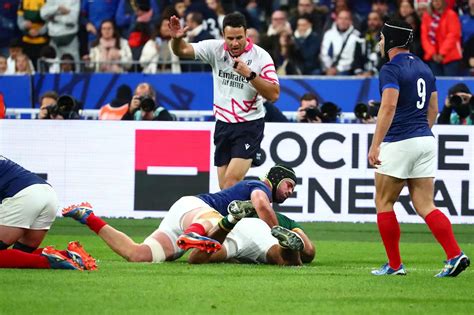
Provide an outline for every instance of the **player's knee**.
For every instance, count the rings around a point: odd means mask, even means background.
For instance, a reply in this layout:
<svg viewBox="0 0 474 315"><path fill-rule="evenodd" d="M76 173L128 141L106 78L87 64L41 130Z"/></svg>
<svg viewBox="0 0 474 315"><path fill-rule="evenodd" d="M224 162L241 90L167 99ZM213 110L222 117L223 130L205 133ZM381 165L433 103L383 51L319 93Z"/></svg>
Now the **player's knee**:
<svg viewBox="0 0 474 315"><path fill-rule="evenodd" d="M143 246L139 245L134 247L132 251L124 258L126 258L128 262L154 262L153 259L151 252L148 247L149 246Z"/></svg>
<svg viewBox="0 0 474 315"><path fill-rule="evenodd" d="M22 251L27 253L31 253L35 251L38 248L36 247L32 247L24 244L17 241L17 242L14 243L13 248L14 249Z"/></svg>
<svg viewBox="0 0 474 315"><path fill-rule="evenodd" d="M10 247L11 245L12 244L8 244L0 240L0 250L4 250Z"/></svg>
<svg viewBox="0 0 474 315"><path fill-rule="evenodd" d="M150 256L149 255L145 255L142 253L138 251L134 251L126 257L127 261L130 262L150 262L152 261Z"/></svg>

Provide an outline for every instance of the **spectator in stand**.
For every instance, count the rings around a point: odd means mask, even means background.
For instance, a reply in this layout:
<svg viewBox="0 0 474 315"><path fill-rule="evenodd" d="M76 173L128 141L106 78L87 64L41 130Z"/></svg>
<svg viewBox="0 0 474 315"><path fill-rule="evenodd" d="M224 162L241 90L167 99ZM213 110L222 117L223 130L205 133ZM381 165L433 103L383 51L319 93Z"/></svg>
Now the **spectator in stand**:
<svg viewBox="0 0 474 315"><path fill-rule="evenodd" d="M42 73L59 73L60 71L60 61L57 57L56 51L53 46L48 45L41 48L40 53L40 58L39 56L40 68L37 70Z"/></svg>
<svg viewBox="0 0 474 315"><path fill-rule="evenodd" d="M253 28L248 28L247 31L247 38L248 38L255 44L260 45L260 34L257 29Z"/></svg>
<svg viewBox="0 0 474 315"><path fill-rule="evenodd" d="M377 12L373 11L368 15L367 24L367 31L360 41L356 43L356 46L354 54L353 63L354 74L363 77L371 77L377 74L382 65L382 59L378 43L379 41L379 37L383 24L382 16Z"/></svg>
<svg viewBox="0 0 474 315"><path fill-rule="evenodd" d="M26 54L21 53L16 56L15 63L15 74L22 75L31 75L35 73L35 72L30 59L29 58Z"/></svg>
<svg viewBox="0 0 474 315"><path fill-rule="evenodd" d="M188 29L187 35L185 39L187 43L197 43L203 40L215 39L208 31L204 29L203 19L203 15L199 12L189 12L186 16L186 26ZM189 65L183 65L183 71L189 72L198 71L203 71L210 72L212 68L208 65L200 65L193 64Z"/></svg>
<svg viewBox="0 0 474 315"><path fill-rule="evenodd" d="M296 29L294 33L294 39L296 47L300 54L302 58L302 67L301 65L302 74L309 75L315 75L321 73L319 56L320 52L321 41L317 34L313 30L312 18L308 15L302 15L298 17Z"/></svg>
<svg viewBox="0 0 474 315"><path fill-rule="evenodd" d="M465 46L468 41L474 34L474 0L470 0L468 1L469 7L469 11L464 14L460 16L460 20L462 31L462 37L463 47L466 47Z"/></svg>
<svg viewBox="0 0 474 315"><path fill-rule="evenodd" d="M41 48L48 45L47 27L45 22L40 15L40 9L44 4L46 0L38 0L34 1L21 1L17 14L17 23L19 28L22 33L22 38L23 50L30 58L34 66L37 67L37 62Z"/></svg>
<svg viewBox="0 0 474 315"><path fill-rule="evenodd" d="M54 47L58 56L68 53L73 56L75 61L79 61L79 41L77 36L79 29L79 20L80 2L76 0L49 0L41 7L40 12L41 18L47 22L48 34L50 38L50 45Z"/></svg>
<svg viewBox="0 0 474 315"><path fill-rule="evenodd" d="M424 53L421 42L421 22L417 14L411 14L413 15L408 15L404 20L412 27L414 36L412 44L411 52L416 55L421 59L423 59Z"/></svg>
<svg viewBox="0 0 474 315"><path fill-rule="evenodd" d="M213 11L217 17L218 25L221 32L222 32L223 22L223 18L224 20L225 13L224 9L220 0L206 0L206 3L209 9Z"/></svg>
<svg viewBox="0 0 474 315"><path fill-rule="evenodd" d="M54 91L46 91L40 96L39 105L39 111L38 118L41 119L47 119L49 116L47 107L51 106L56 104L59 97L57 93Z"/></svg>
<svg viewBox="0 0 474 315"><path fill-rule="evenodd" d="M275 65L277 74L280 75L302 75L302 62L303 58L296 46L292 34L284 31L280 33L279 38L278 44L275 49L271 54L273 60Z"/></svg>
<svg viewBox="0 0 474 315"><path fill-rule="evenodd" d="M376 12L379 13L383 20L383 22L386 22L389 18L389 6L387 2L387 0L373 0L372 3L372 12Z"/></svg>
<svg viewBox="0 0 474 315"><path fill-rule="evenodd" d="M333 5L331 5L331 11L327 14L326 21L325 26L324 24L323 30L324 32L330 29L335 23L337 16L341 11L346 10L350 12L351 12L352 21L352 25L357 29L361 29L360 25L364 23L359 22L366 17L361 17L361 19L360 20L358 16L353 15L354 10L352 8L350 0L335 0Z"/></svg>
<svg viewBox="0 0 474 315"><path fill-rule="evenodd" d="M420 19L423 17L424 13L428 11L430 2L430 0L414 0L414 8L416 13Z"/></svg>
<svg viewBox="0 0 474 315"><path fill-rule="evenodd" d="M338 13L335 24L325 33L322 41L321 50L321 57L323 72L327 75L350 75L353 71L352 67L355 49L356 45L359 41L360 32L356 30L352 24L352 19L351 12L347 10L343 10Z"/></svg>
<svg viewBox="0 0 474 315"><path fill-rule="evenodd" d="M296 122L309 123L320 123L323 121L318 117L317 113L320 112L319 102L315 94L311 93L305 93L300 99L300 105L297 111L296 116Z"/></svg>
<svg viewBox="0 0 474 315"><path fill-rule="evenodd" d="M178 57L173 54L169 46L170 35L169 24L169 19L165 19L163 18L157 27L151 39L145 44L140 57L140 64L143 69L143 73L149 73L166 72L179 73L181 72L181 68Z"/></svg>
<svg viewBox="0 0 474 315"><path fill-rule="evenodd" d="M0 4L0 54L5 55L8 53L9 45L12 40L18 38L20 35L19 31L17 27L17 10L19 6L20 0L2 0Z"/></svg>
<svg viewBox="0 0 474 315"><path fill-rule="evenodd" d="M60 71L62 73L74 73L76 68L73 56L70 54L64 54L61 56Z"/></svg>
<svg viewBox="0 0 474 315"><path fill-rule="evenodd" d="M115 98L109 103L101 107L99 111L99 120L121 120L123 116L127 113L129 108L128 104L132 97L132 89L127 85L123 84L118 87Z"/></svg>
<svg viewBox="0 0 474 315"><path fill-rule="evenodd" d="M292 33L292 30L291 25L288 20L287 14L288 13L282 10L277 10L273 12L271 19L271 23L268 28L267 31L266 35L269 37L276 35L280 35L283 32Z"/></svg>
<svg viewBox="0 0 474 315"><path fill-rule="evenodd" d="M466 70L467 74L474 76L474 36L472 36L467 42L464 46L463 56L463 60Z"/></svg>
<svg viewBox="0 0 474 315"><path fill-rule="evenodd" d="M121 119L124 120L136 120L140 121L144 120L153 121L159 120L160 121L171 121L175 118L162 106L158 103L156 97L156 93L154 89L150 84L146 83L140 83L135 90L134 95L128 104L128 110Z"/></svg>
<svg viewBox="0 0 474 315"><path fill-rule="evenodd" d="M411 0L400 0L398 4L398 9L394 16L396 19L400 19L404 20L407 16L414 14L416 14L413 4Z"/></svg>
<svg viewBox="0 0 474 315"><path fill-rule="evenodd" d="M310 0L299 0L297 6L296 14L290 19L290 23L293 30L297 28L298 20L300 17L305 16L309 17L312 25L312 31L318 35L322 35L324 27L326 23L326 19L328 12L328 8L325 6L317 6L314 1Z"/></svg>
<svg viewBox="0 0 474 315"><path fill-rule="evenodd" d="M23 53L23 47L21 42L19 38L14 38L10 41L8 50L9 52L9 56L7 59L7 74L14 74L16 69L15 62L16 58L18 55Z"/></svg>
<svg viewBox="0 0 474 315"><path fill-rule="evenodd" d="M81 0L81 23L86 30L88 34L88 42L90 43L95 40L98 34L101 25L103 21L108 20L114 20L117 9L118 8L119 0Z"/></svg>
<svg viewBox="0 0 474 315"><path fill-rule="evenodd" d="M7 58L5 56L1 55L0 56L0 75L2 75L6 74L7 70Z"/></svg>
<svg viewBox="0 0 474 315"><path fill-rule="evenodd" d="M215 11L211 10L207 5L205 0L195 0L190 2L186 9L186 16L191 12L198 12L202 14L202 20L203 28L208 32L209 32L214 39L221 39L222 37L221 30L219 26L218 17Z"/></svg>
<svg viewBox="0 0 474 315"><path fill-rule="evenodd" d="M204 28L203 19L203 15L199 12L193 11L195 12L189 12L186 16L185 21L186 19L186 25L188 28L187 36L186 39L188 43L196 43L203 40L212 39L216 39Z"/></svg>
<svg viewBox="0 0 474 315"><path fill-rule="evenodd" d="M421 40L424 52L424 59L430 66L435 76L456 76L462 73L461 29L459 19L456 13L452 10L446 7L446 0L433 0L430 5L429 10L423 15L421 27Z"/></svg>
<svg viewBox="0 0 474 315"><path fill-rule="evenodd" d="M271 23L268 28L266 34L261 38L262 48L269 52L274 52L279 50L280 34L282 33L289 34L293 33L290 23L288 21L286 12L281 10L277 10L272 13L271 19Z"/></svg>
<svg viewBox="0 0 474 315"><path fill-rule="evenodd" d="M420 30L421 22L420 18L416 12L411 0L400 0L398 10L394 16L397 19L403 20L408 23L412 27L413 31L413 40L411 50L411 52L421 58L423 58L423 54L424 55L421 43L421 37Z"/></svg>
<svg viewBox="0 0 474 315"><path fill-rule="evenodd" d="M121 34L124 38L128 38L128 43L131 49L133 60L139 60L143 48L146 42L150 39L153 28L158 23L159 17L159 8L156 1L152 0L120 0L115 19L116 24Z"/></svg>
<svg viewBox="0 0 474 315"><path fill-rule="evenodd" d="M132 53L130 48L126 39L121 38L119 33L112 20L106 20L102 22L98 36L91 46L90 55L88 56L93 68L97 72L104 72L119 73L123 72L130 67L130 63L132 59Z"/></svg>

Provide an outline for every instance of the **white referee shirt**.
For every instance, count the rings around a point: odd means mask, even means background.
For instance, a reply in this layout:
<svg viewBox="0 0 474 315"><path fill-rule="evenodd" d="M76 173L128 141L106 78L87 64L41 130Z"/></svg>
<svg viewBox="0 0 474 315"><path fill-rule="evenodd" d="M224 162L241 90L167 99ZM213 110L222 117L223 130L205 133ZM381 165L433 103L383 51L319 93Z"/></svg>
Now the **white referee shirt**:
<svg viewBox="0 0 474 315"><path fill-rule="evenodd" d="M213 94L214 100L213 109L216 119L220 120L227 123L235 123L256 120L264 117L265 113L263 103L263 98L257 91L250 82L240 75L233 69L234 61L228 50L224 40L205 40L197 43L192 43L194 50L195 58L211 65L213 73ZM274 63L270 55L260 47L254 44L248 39L248 43L243 53L239 57L242 61L246 62L250 69L262 78L274 84L279 84L278 78L275 69Z"/></svg>

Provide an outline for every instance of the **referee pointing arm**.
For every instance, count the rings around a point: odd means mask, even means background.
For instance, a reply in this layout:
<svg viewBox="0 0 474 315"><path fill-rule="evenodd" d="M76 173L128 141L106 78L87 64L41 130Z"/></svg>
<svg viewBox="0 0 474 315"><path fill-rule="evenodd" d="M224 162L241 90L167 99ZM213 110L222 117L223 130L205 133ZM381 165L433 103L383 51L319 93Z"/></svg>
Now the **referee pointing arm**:
<svg viewBox="0 0 474 315"><path fill-rule="evenodd" d="M213 72L213 111L217 121L215 127L214 138L215 150L214 163L218 168L219 185L221 189L227 188L242 180L249 169L253 158L260 147L264 130L264 113L263 98L273 102L277 100L280 92L279 83L272 58L266 51L254 44L247 38L245 17L237 12L226 15L223 22L224 40L206 40L196 43L187 43L183 39L187 31L187 27L182 28L178 18L174 16L170 18L171 46L174 53L181 58L197 59L210 64Z"/></svg>

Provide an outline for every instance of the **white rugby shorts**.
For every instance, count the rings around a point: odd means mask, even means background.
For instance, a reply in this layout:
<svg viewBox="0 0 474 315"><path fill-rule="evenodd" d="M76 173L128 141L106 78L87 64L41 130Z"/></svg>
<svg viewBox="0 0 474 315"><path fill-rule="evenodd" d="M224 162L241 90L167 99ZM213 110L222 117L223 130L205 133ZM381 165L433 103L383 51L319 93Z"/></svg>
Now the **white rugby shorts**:
<svg viewBox="0 0 474 315"><path fill-rule="evenodd" d="M265 222L258 218L242 218L236 225L228 235L223 244L227 252L227 259L233 258L242 262L253 263L267 263L267 252L272 246L278 244L278 240L271 235L271 229Z"/></svg>
<svg viewBox="0 0 474 315"><path fill-rule="evenodd" d="M436 165L436 142L434 137L430 136L412 138L395 142L384 142L381 144L379 157L381 164L376 170L377 173L388 175L399 179L422 178L426 178L435 177Z"/></svg>
<svg viewBox="0 0 474 315"><path fill-rule="evenodd" d="M152 234L145 239L144 244L147 244L151 249L156 242L154 235L159 232L165 233L170 239L173 245L174 251L174 259L181 257L184 253L184 251L178 247L176 243L179 236L184 233L184 229L182 225L182 220L185 214L197 208L208 208L213 210L209 205L199 198L194 196L185 196L176 201L171 207L159 226Z"/></svg>
<svg viewBox="0 0 474 315"><path fill-rule="evenodd" d="M57 195L53 188L47 184L34 184L23 189L12 197L5 198L0 205L0 225L35 230L49 230L56 217L56 215L59 205Z"/></svg>

